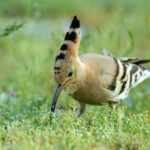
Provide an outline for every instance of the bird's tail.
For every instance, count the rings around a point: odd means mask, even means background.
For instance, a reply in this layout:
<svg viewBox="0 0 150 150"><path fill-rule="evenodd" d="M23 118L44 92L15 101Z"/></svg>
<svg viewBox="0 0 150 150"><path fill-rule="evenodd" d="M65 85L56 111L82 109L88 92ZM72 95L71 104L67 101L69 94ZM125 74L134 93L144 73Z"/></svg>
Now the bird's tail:
<svg viewBox="0 0 150 150"><path fill-rule="evenodd" d="M145 70L147 73L147 78L150 78L150 67L144 69L147 69Z"/></svg>
<svg viewBox="0 0 150 150"><path fill-rule="evenodd" d="M150 73L150 67L149 67L147 68L146 68Z"/></svg>
<svg viewBox="0 0 150 150"><path fill-rule="evenodd" d="M142 65L148 63L150 63L150 60L148 59L132 58L128 58L122 57L120 59L121 61L130 63L138 65Z"/></svg>

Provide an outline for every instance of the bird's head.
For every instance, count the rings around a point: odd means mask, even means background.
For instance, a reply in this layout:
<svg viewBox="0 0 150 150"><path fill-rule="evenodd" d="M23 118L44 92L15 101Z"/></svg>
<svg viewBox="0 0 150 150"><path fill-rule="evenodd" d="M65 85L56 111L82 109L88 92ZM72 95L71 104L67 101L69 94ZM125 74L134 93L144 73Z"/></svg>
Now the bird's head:
<svg viewBox="0 0 150 150"><path fill-rule="evenodd" d="M75 64L75 61L78 57L78 49L80 42L80 36L81 38L80 31L80 23L77 17L75 15L72 21L68 32L66 33L65 38L63 43L60 47L58 51L58 53L55 59L54 74L54 78L56 82L57 86L53 100L53 105L52 103L51 111L54 112L57 100L60 93L63 88L67 82L71 81L76 79L77 67Z"/></svg>

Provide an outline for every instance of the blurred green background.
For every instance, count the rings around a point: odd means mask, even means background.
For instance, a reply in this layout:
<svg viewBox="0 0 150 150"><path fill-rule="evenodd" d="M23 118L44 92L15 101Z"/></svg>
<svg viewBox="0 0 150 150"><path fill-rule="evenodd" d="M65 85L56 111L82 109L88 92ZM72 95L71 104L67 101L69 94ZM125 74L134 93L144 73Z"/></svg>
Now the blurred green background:
<svg viewBox="0 0 150 150"><path fill-rule="evenodd" d="M82 38L79 53L80 55L89 52L97 53L101 54L103 48L108 48L115 56L126 56L130 57L134 56L143 58L150 59L150 15L150 0L117 0L113 1L109 0L86 0L82 1L78 0L61 0L57 1L47 0L0 0L0 33L2 33L5 27L15 23L24 23L24 27L17 31L6 37L0 37L0 124L2 128L8 125L13 125L10 123L22 122L21 118L27 119L32 122L29 126L31 125L40 127L36 118L41 117L37 114L33 114L33 112L41 112L46 111L51 102L55 87L55 83L53 79L53 67L56 51L62 43L65 34L74 15L78 16L81 22L82 27ZM144 113L150 110L150 80L148 80L136 88L131 92L130 97L126 100L127 106L127 113ZM62 108L67 112L73 110L79 105L65 93L62 93L58 101L57 109ZM89 115L95 113L95 107L89 105L84 119ZM101 107L96 107L97 112L101 113L100 111ZM21 135L17 135L18 139ZM7 145L4 141L5 147ZM58 142L57 140L52 143ZM14 134L11 135L15 137Z"/></svg>
<svg viewBox="0 0 150 150"><path fill-rule="evenodd" d="M97 53L102 53L103 47L108 49L117 56L135 56L148 59L150 56L149 52L150 48L149 42L150 36L150 1L148 0L140 1L142 0L120 0L112 1L108 0L102 1L93 1L89 0L80 2L79 0L74 1L66 0L67 1L60 0L60 2L48 0L27 0L25 1L16 0L0 2L0 29L3 30L5 26L10 25L13 23L25 23L23 28L11 35L0 39L0 92L10 92L15 91L20 99L24 96L34 96L32 95L45 96L51 98L51 94L55 88L52 76L53 62L56 52L62 42L65 33L73 16L77 15L81 21L82 29L82 39L79 54L90 52ZM145 86L141 85L143 88L143 92Z"/></svg>

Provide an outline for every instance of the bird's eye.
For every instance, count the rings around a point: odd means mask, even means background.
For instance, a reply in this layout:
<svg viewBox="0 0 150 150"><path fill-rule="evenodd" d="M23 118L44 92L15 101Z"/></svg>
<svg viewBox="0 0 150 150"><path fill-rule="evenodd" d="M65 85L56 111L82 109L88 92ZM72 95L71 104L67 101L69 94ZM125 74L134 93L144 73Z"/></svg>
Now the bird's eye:
<svg viewBox="0 0 150 150"><path fill-rule="evenodd" d="M68 77L71 77L73 75L73 71L72 70L68 73Z"/></svg>

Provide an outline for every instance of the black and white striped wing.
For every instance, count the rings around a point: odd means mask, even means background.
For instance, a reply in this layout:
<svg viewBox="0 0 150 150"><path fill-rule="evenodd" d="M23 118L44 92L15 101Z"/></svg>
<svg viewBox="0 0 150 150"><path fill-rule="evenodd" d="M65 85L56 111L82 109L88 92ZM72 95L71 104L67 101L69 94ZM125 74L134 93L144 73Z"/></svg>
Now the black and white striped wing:
<svg viewBox="0 0 150 150"><path fill-rule="evenodd" d="M119 57L115 58L107 49L103 49L103 54L107 56L113 57L116 65L116 75L115 75L113 80L111 84L108 88L111 92L112 97L111 98L112 101L118 101L122 99L126 98L131 88L135 87L136 86L146 79L150 77L150 69L147 69L142 66L143 64L148 63L150 62L150 60L145 59L145 60L138 58L133 57L129 58L125 57Z"/></svg>
<svg viewBox="0 0 150 150"><path fill-rule="evenodd" d="M114 82L111 86L115 87L112 93L113 93L112 100L114 101L118 101L122 99L126 98L131 88L135 87L136 86L146 79L150 77L150 71L139 65L136 65L136 63L135 64L130 62L130 61L125 60L121 60L118 58L114 58L116 63L117 69L117 73L115 77ZM138 61L133 61L136 62L137 62Z"/></svg>

